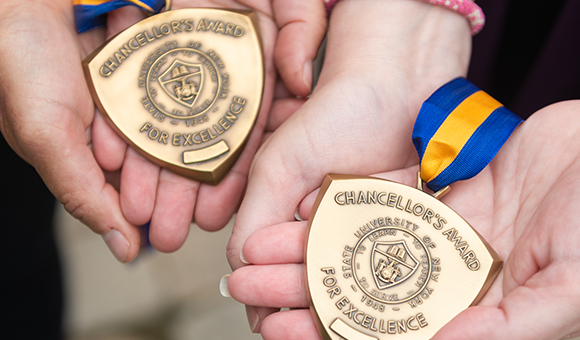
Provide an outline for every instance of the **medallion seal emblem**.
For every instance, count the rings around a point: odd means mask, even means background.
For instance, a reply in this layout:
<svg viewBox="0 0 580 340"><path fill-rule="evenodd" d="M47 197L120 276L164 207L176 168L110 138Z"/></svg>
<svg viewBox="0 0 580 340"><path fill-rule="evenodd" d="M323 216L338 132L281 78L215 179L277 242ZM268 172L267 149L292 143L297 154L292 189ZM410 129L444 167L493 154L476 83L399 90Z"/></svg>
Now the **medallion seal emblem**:
<svg viewBox="0 0 580 340"><path fill-rule="evenodd" d="M402 227L390 226L376 228L372 233L368 233L360 239L353 248L352 261L357 264L352 269L352 274L358 288L371 299L387 305L398 304L408 301L416 297L427 287L432 271L431 255L427 247L421 238L413 232Z"/></svg>
<svg viewBox="0 0 580 340"><path fill-rule="evenodd" d="M173 48L157 57L148 69L145 83L147 99L156 110L167 117L177 120L185 120L201 116L213 108L219 98L227 96L221 94L223 77L230 78L227 73L221 74L220 70L226 67L220 59L219 65L207 54L194 48L184 47L182 48ZM212 50L214 57L217 53ZM228 78L226 85L230 84Z"/></svg>

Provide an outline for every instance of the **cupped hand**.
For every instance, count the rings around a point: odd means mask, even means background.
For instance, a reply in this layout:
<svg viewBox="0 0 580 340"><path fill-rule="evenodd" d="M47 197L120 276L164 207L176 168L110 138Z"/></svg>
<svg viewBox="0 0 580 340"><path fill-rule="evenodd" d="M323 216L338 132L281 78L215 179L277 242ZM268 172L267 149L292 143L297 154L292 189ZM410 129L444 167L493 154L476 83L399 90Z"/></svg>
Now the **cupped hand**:
<svg viewBox="0 0 580 340"><path fill-rule="evenodd" d="M64 206L66 210L104 238L119 261L127 261L136 256L139 246L139 235L125 218L119 204L119 196L114 187L106 182L105 174L98 165L91 150L91 125L94 113L94 106L80 66L81 58L103 43L105 36L103 30L95 30L79 37L75 30L71 1L2 1L0 5L0 25L5 33L0 40L0 125L3 135L14 150L36 169L54 195Z"/></svg>
<svg viewBox="0 0 580 340"><path fill-rule="evenodd" d="M191 7L206 7L254 10L257 14L263 47L266 72L264 96L257 122L241 155L231 170L218 185L209 185L177 175L148 161L126 145L97 114L93 127L94 145L96 159L103 168L109 171L120 171L120 204L123 212L128 221L137 225L150 221L150 241L155 248L162 251L172 251L178 249L185 240L192 219L204 230L216 230L226 225L237 209L246 183L247 174L251 160L260 143L274 91L275 73L273 62L273 50L278 29L274 21L272 7L269 1L231 0L201 1L177 0L173 2L172 9ZM108 28L122 27L127 20L126 16L117 15L109 17ZM117 32L108 30L111 35Z"/></svg>
<svg viewBox="0 0 580 340"><path fill-rule="evenodd" d="M432 339L561 339L580 334L580 293L576 287L580 274L574 269L580 265L580 229L575 217L580 198L578 187L580 183L580 142L576 137L580 130L580 100L556 104L540 110L519 127L490 164L478 175L470 180L454 183L451 192L442 200L469 222L486 239L505 261L502 271L478 306L471 307L460 314L437 333ZM272 307L290 307L298 309L272 314L262 321L262 333L265 339L320 339L308 310L308 299L304 286L304 273L303 257L306 222L292 222L270 226L255 233L243 245L244 258L255 265L239 268L229 278L229 290L232 296L243 303ZM380 174L376 176L415 186L414 177L417 170L416 166L407 169ZM302 208L308 211L312 206Z"/></svg>
<svg viewBox="0 0 580 340"><path fill-rule="evenodd" d="M234 269L243 265L240 256L242 246L249 235L264 227L294 221L296 209L305 196L320 186L327 173L369 174L385 170L404 168L418 162L410 137L414 120L423 101L439 86L455 77L465 74L470 52L469 24L463 17L442 8L419 2L405 1L362 1L340 1L331 16L326 57L318 85L311 97L274 132L257 153L253 164L245 197L236 219L233 234L228 246L228 260ZM260 321L273 310L261 310L250 307L248 315L253 331L259 331Z"/></svg>
<svg viewBox="0 0 580 340"><path fill-rule="evenodd" d="M264 50L266 74L263 104L256 126L243 153L228 175L216 186L207 185L178 176L145 160L130 148L114 133L95 109L81 69L81 60L111 36L143 18L143 13L131 6L109 13L107 29L99 29L78 35L75 29L71 0L43 1L21 0L5 0L0 5L0 27L11 34L4 34L0 40L0 127L4 136L13 149L37 170L51 191L68 212L102 236L116 258L123 262L131 261L138 253L141 241L139 225L151 220L150 240L154 247L163 251L175 251L185 240L192 218L204 229L215 230L225 225L237 207L244 188L251 160L260 142L274 90L275 73L273 61L274 43L278 29L274 22L271 3L267 0L213 1L174 0L173 9L197 6L252 9L257 12Z"/></svg>

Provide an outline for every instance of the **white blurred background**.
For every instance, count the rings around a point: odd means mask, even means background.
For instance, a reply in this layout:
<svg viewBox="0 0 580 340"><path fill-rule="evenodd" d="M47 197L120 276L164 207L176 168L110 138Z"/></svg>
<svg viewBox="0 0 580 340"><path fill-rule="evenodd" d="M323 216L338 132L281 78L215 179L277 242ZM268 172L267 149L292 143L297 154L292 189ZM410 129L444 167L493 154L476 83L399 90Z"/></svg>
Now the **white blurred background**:
<svg viewBox="0 0 580 340"><path fill-rule="evenodd" d="M232 228L232 222L223 230L215 233L203 232L193 225L185 245L176 253L166 254L151 250L142 252L135 261L129 264L119 264L110 253L101 238L66 213L58 204L55 226L64 269L65 295L65 328L68 340L146 340L237 339L241 340L262 339L259 335L251 333L246 319L244 306L232 299L222 297L219 292L219 281L223 275L231 272L225 257L225 247Z"/></svg>

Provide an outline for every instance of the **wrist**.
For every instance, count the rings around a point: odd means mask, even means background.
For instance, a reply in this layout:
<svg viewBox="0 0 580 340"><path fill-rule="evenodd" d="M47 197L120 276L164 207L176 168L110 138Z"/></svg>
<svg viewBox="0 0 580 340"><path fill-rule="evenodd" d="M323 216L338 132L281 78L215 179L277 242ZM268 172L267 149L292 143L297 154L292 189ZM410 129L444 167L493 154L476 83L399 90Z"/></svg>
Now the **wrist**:
<svg viewBox="0 0 580 340"><path fill-rule="evenodd" d="M482 10L475 2L475 0L419 0L435 5L442 6L451 10L466 18L470 24L472 36L480 32L485 24L485 17ZM322 0L326 9L327 15L330 15L334 7L340 0Z"/></svg>
<svg viewBox="0 0 580 340"><path fill-rule="evenodd" d="M445 8L420 1L404 0L341 0L336 6L330 19L328 41L324 71L320 80L321 84L333 77L350 73L363 75L377 86L393 87L391 84L412 87L413 91L406 91L418 97L406 99L422 102L439 86L456 77L466 75L471 49L471 38L469 25L463 17Z"/></svg>

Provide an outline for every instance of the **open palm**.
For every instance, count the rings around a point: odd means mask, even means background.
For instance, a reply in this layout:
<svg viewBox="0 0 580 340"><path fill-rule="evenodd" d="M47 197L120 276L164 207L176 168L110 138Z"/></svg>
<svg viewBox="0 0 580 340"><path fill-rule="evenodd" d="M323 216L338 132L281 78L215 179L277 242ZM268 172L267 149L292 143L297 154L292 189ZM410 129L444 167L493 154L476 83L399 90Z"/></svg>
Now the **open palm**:
<svg viewBox="0 0 580 340"><path fill-rule="evenodd" d="M580 276L574 269L580 264L580 231L577 225L575 207L580 200L579 192L580 143L576 137L580 129L580 102L563 102L540 110L518 128L489 166L473 179L453 184L451 193L442 200L461 215L489 242L505 261L502 271L478 306L472 307L463 312L442 329L433 339L561 339L580 332L580 294L576 285ZM273 307L290 307L307 308L308 302L304 288L296 284L302 281L303 272L302 257L305 222L293 222L269 227L252 235L244 246L244 256L255 265L242 268L231 275L229 287L233 297L245 303ZM273 314L263 320L262 329L265 339L319 339L308 311L299 309ZM376 175L413 186L416 167ZM306 212L311 207L302 207Z"/></svg>
<svg viewBox="0 0 580 340"><path fill-rule="evenodd" d="M120 194L121 206L128 221L134 224L141 224L151 221L150 238L152 245L157 249L163 251L172 251L178 249L185 240L192 219L202 228L208 230L217 230L224 226L231 218L238 206L246 183L247 173L253 156L261 142L261 138L267 119L267 115L274 92L275 74L273 62L273 52L278 29L274 21L270 0L253 1L249 0L220 0L210 1L178 0L173 2L172 9L191 7L206 7L254 10L257 14L264 52L266 75L262 106L254 129L243 152L231 170L218 185L211 185L181 177L146 160L126 145L124 141L117 137L109 126L97 115L93 128L95 155L100 165L107 170L116 171L121 169L120 186ZM128 20L127 16L115 15L108 19L109 34L117 33L110 31Z"/></svg>
<svg viewBox="0 0 580 340"><path fill-rule="evenodd" d="M579 331L580 296L576 285L580 276L573 270L580 262L580 234L575 217L576 206L580 201L578 186L580 178L577 174L580 164L580 145L575 137L579 130L580 102L564 102L545 108L535 114L519 128L488 168L473 180L457 184L454 189L456 194L447 198L446 203L452 206L478 229L505 260L504 269L479 307L470 308L445 327L434 339L561 339Z"/></svg>
<svg viewBox="0 0 580 340"><path fill-rule="evenodd" d="M305 196L320 186L327 173L369 174L384 171L404 168L417 163L418 159L412 145L408 140L420 105L439 85L466 73L469 56L470 43L469 28L465 19L452 12L426 3L403 1L399 2L345 1L336 6L330 21L326 57L318 84L310 98L291 115L268 139L257 153L251 169L247 190L235 222L234 230L228 246L228 259L234 270L244 265L240 257L242 246L251 234L265 227L293 221L296 210ZM252 330L258 331L260 322L273 310L256 308L249 306L248 315ZM291 108L288 99L275 101L272 107L271 117ZM340 25L346 22L385 23L393 23L392 27L380 30L372 25ZM429 53L417 53L427 42ZM449 33L444 35L437 33L438 28ZM300 211L301 216L307 216L306 211ZM259 303L252 306L267 306Z"/></svg>

